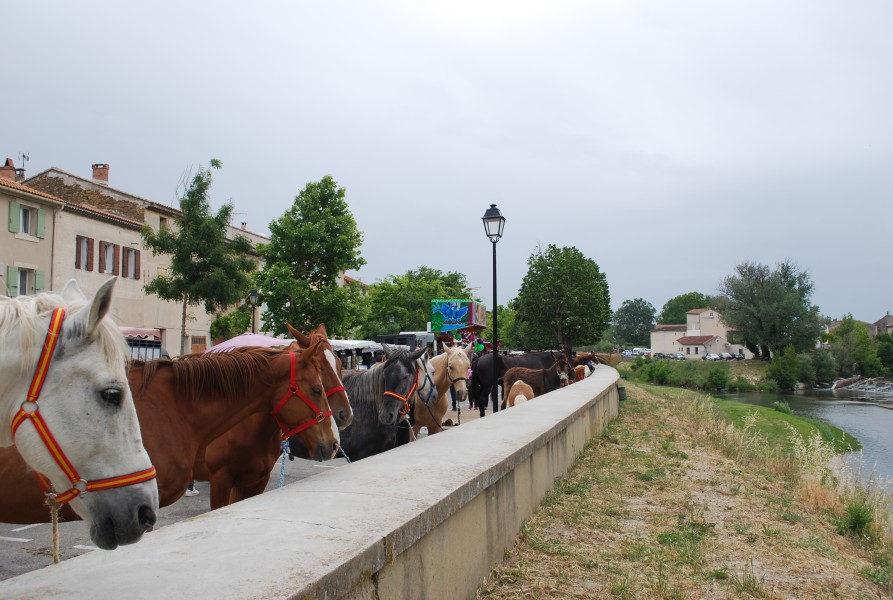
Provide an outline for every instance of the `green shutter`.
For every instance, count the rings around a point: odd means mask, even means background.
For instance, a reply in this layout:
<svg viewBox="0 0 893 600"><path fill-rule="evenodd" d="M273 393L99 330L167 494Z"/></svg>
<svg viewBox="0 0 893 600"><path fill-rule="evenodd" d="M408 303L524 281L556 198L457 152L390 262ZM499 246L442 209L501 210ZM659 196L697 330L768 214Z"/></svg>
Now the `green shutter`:
<svg viewBox="0 0 893 600"><path fill-rule="evenodd" d="M45 275L44 271L38 269L35 274L35 286L34 293L39 293L44 291Z"/></svg>
<svg viewBox="0 0 893 600"><path fill-rule="evenodd" d="M45 237L45 211L41 208L37 208L37 229L36 236L41 239Z"/></svg>
<svg viewBox="0 0 893 600"><path fill-rule="evenodd" d="M14 297L18 295L19 268L8 266L6 275L7 281L6 295L9 297Z"/></svg>
<svg viewBox="0 0 893 600"><path fill-rule="evenodd" d="M20 207L19 203L12 201L9 204L9 231L14 233L18 233L20 226Z"/></svg>

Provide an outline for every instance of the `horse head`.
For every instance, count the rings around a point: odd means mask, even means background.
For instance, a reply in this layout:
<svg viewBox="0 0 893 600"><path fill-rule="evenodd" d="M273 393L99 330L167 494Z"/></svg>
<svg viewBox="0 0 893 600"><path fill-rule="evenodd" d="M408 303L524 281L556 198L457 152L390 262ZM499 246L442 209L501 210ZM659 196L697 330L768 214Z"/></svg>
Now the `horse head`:
<svg viewBox="0 0 893 600"><path fill-rule="evenodd" d="M57 503L70 502L72 508L89 525L91 538L98 547L108 549L138 541L155 523L159 502L154 470L142 442L140 428L125 370L126 345L123 336L108 316L115 277L102 284L94 297L87 299L72 279L60 294L46 293L3 300L0 306L0 399L4 421L0 422L0 446L14 445L27 464L51 482Z"/></svg>
<svg viewBox="0 0 893 600"><path fill-rule="evenodd" d="M436 385L437 374L434 366L428 358L427 351L414 361L416 366L417 380L418 384L416 388L414 398L426 404L436 401L439 396Z"/></svg>
<svg viewBox="0 0 893 600"><path fill-rule="evenodd" d="M323 383L325 387L326 393L337 427L342 430L350 424L353 418L353 411L340 376L341 367L340 360L336 357L328 337L326 328L324 324L320 324L316 330L307 335L300 332L290 325L286 324L287 329L296 340L296 345L301 348L308 348L314 340L322 342L318 347L317 355L321 360Z"/></svg>
<svg viewBox="0 0 893 600"><path fill-rule="evenodd" d="M281 364L283 360L289 360L288 378L279 378L278 392L274 398L279 399L273 412L283 432L283 438L297 438L306 449L311 459L321 461L332 459L336 454L340 446L340 436L330 408L323 383L320 363L317 357L321 345L325 343L321 340L317 340L304 349L296 351L291 350L277 352L276 363ZM279 365L277 372L284 370Z"/></svg>
<svg viewBox="0 0 893 600"><path fill-rule="evenodd" d="M385 425L395 425L399 418L408 414L412 396L419 384L417 360L427 352L427 348L421 348L414 351L395 350L386 344L382 344L387 359L382 366L384 381L384 390L378 414L379 422Z"/></svg>
<svg viewBox="0 0 893 600"><path fill-rule="evenodd" d="M559 386L564 387L575 380L575 374L572 362L565 352L558 352L556 356L554 352L555 366L559 381Z"/></svg>
<svg viewBox="0 0 893 600"><path fill-rule="evenodd" d="M466 402L468 395L468 372L471 367L471 361L469 356L468 349L471 348L473 353L473 344L464 349L458 348L443 347L448 356L446 363L446 374L451 386L455 390L457 402Z"/></svg>

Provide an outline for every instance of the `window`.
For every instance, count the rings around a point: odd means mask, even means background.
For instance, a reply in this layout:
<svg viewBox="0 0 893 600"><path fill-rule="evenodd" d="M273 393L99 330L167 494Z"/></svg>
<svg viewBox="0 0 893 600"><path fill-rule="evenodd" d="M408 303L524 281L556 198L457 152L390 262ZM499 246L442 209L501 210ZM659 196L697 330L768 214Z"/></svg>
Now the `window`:
<svg viewBox="0 0 893 600"><path fill-rule="evenodd" d="M44 272L35 268L20 266L8 266L6 270L6 295L10 297L33 294L44 291L44 284L45 276Z"/></svg>
<svg viewBox="0 0 893 600"><path fill-rule="evenodd" d="M119 246L110 242L101 242L99 250L99 272L115 275L119 275Z"/></svg>
<svg viewBox="0 0 893 600"><path fill-rule="evenodd" d="M33 206L16 202L9 202L9 208L8 229L10 232L31 238L44 238L44 213L43 209Z"/></svg>
<svg viewBox="0 0 893 600"><path fill-rule="evenodd" d="M94 255L94 239L82 236L76 236L76 245L75 268L92 272L94 264L93 253Z"/></svg>
<svg viewBox="0 0 893 600"><path fill-rule="evenodd" d="M130 248L126 248L122 250L122 263L121 276L125 278L140 279L140 253L138 250Z"/></svg>
<svg viewBox="0 0 893 600"><path fill-rule="evenodd" d="M29 284L32 279L31 275L33 271L26 269L19 269L18 288L18 295L27 295L30 291L30 286Z"/></svg>

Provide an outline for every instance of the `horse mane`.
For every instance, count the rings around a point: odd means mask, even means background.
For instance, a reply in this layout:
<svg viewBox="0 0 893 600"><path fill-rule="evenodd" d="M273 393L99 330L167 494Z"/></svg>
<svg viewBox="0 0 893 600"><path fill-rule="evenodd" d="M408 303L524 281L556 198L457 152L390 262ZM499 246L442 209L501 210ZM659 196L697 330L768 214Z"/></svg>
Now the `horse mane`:
<svg viewBox="0 0 893 600"><path fill-rule="evenodd" d="M192 354L170 359L160 359L149 361L132 361L132 366L144 368L144 375L140 393L146 390L149 383L159 370L166 368L172 369L178 391L185 393L189 399L195 399L207 395L217 395L232 400L242 400L247 396L256 392L255 385L259 382L267 382L273 380L272 362L274 358L283 354L282 350L259 347L239 347L227 352L202 354ZM319 364L315 357L308 356L318 370Z"/></svg>
<svg viewBox="0 0 893 600"><path fill-rule="evenodd" d="M42 346L47 334L46 321L53 310L60 307L66 309L66 317L76 314L88 304L87 300L68 301L59 293L45 292L31 296L0 297L0 347L6 347L12 331L19 333L19 367L22 374L33 372L39 359L37 349ZM128 353L127 344L119 329L111 317L107 316L100 320L93 335L100 348L106 362L113 364L124 359ZM68 341L68 336L61 336L55 352L60 352Z"/></svg>
<svg viewBox="0 0 893 600"><path fill-rule="evenodd" d="M361 401L366 398L375 398L376 408L380 403L385 391L384 368L372 368L365 370L348 370L342 372L342 382L345 387L351 402L357 401Z"/></svg>

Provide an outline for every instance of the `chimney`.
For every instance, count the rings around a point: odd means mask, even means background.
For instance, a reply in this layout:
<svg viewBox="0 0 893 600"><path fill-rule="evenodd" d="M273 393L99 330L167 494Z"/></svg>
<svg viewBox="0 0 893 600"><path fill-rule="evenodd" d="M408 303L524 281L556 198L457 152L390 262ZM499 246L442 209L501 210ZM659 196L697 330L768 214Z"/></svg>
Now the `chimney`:
<svg viewBox="0 0 893 600"><path fill-rule="evenodd" d="M14 182L16 181L16 168L15 170L13 159L7 158L4 165L0 169L0 179L9 181Z"/></svg>
<svg viewBox="0 0 893 600"><path fill-rule="evenodd" d="M102 185L108 185L109 164L93 164L92 167L93 177L93 181Z"/></svg>
<svg viewBox="0 0 893 600"><path fill-rule="evenodd" d="M247 231L247 222L241 222L241 228L243 231Z"/></svg>
<svg viewBox="0 0 893 600"><path fill-rule="evenodd" d="M25 169L23 168L16 168L15 171L15 180L16 182L20 182L24 180L25 178Z"/></svg>

